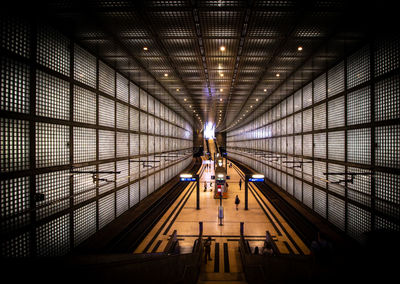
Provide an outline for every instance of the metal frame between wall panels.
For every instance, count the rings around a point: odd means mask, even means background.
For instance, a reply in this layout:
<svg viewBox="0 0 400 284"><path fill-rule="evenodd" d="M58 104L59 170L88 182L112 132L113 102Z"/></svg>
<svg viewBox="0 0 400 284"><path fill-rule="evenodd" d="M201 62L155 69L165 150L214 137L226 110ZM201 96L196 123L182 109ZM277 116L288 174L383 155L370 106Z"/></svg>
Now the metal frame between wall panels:
<svg viewBox="0 0 400 284"><path fill-rule="evenodd" d="M30 56L27 58L3 47L0 48L0 57L24 64L29 67L29 113L19 113L2 107L1 118L28 122L29 128L29 165L28 169L14 170L2 169L0 175L2 181L16 179L22 177L29 177L29 206L24 210L17 209L13 214L3 215L1 219L2 225L9 221L24 215L28 213L30 222L23 224L19 224L15 227L2 231L2 256L7 243L24 234L29 234L29 244L24 253L27 256L39 256L37 235L38 229L49 225L58 218L68 216L68 229L65 238L69 238L69 249L73 248L76 244L75 239L75 211L90 204L96 204L96 214L95 227L97 231L103 225L99 223L100 217L100 206L99 201L106 196L112 196L114 206L112 210L113 219L117 217L121 212L118 201L118 192L124 188L127 192L127 200L122 201L130 208L135 205L130 203L131 186L143 180L153 177L151 192L146 188L146 195L156 190L154 178L164 171L169 172L162 181L158 180L157 185L161 185L168 177L170 178L191 161L192 141L192 130L188 128L188 123L181 117L175 113L169 117L158 117L154 111L156 100L152 99L153 113L149 113L149 99L146 110L142 110L139 103L138 107L131 104L131 87L134 83L123 75L112 69L114 84L114 95L106 94L99 89L100 71L100 58L95 56L96 86L92 87L74 79L75 53L76 44L72 39L68 39L69 65L68 75L62 74L37 62L37 23L29 23L30 38L26 39L29 46ZM112 163L113 175L112 188L106 191L100 191L102 185L99 179L93 179L94 185L87 190L75 192L74 175L68 175L67 195L51 198L42 204L37 203L38 198L36 178L40 175L49 173L66 172L74 168L93 167L98 173L103 165ZM41 116L37 114L36 97L37 70L68 84L69 108L68 113L70 118L64 119ZM38 166L36 158L38 146L36 142L39 135L36 128L37 123L42 123L65 126L68 130L69 139L67 145L69 153L66 163L58 163L48 166ZM145 132L138 130L131 130L131 118L127 122L127 128L121 129L117 123L118 119L117 105L127 106L129 119L133 110L152 118L160 124L164 124L172 131L161 134L154 131L155 121L149 131L149 124ZM77 122L74 116L74 98L76 86L88 91L94 94L95 118L95 123ZM74 143L74 130L78 128L90 129L95 131L95 159L76 162L73 157L77 149ZM146 161L153 155L174 153L178 151L187 152L182 157L170 160L155 168L144 172L138 167L138 177L129 177L132 167L128 161L132 159L142 159ZM100 131L111 131L113 136L113 155L105 159L100 159ZM112 127L100 124L100 98L105 98L110 100L114 106ZM156 152L155 143L149 149L149 136L172 140L175 147ZM126 80L128 91L128 102L124 101L118 96L117 81L119 75ZM123 156L118 155L119 146L116 133L127 133L127 144L128 154ZM126 161L128 174L123 184L118 184L118 178L116 173L119 161ZM131 134L137 134L139 151L137 155L131 155ZM55 204L64 204L66 201L67 206L60 206L38 217L36 212L44 208L49 208ZM141 136L146 137L147 154L140 154L140 142ZM158 102L166 112L173 114L169 108ZM86 197L85 193L96 191L92 197ZM138 99L140 100L142 89L138 88L139 92ZM40 194L46 201L47 195ZM14 196L8 196L10 203ZM44 147L48 147L50 142L46 142ZM162 143L162 139L157 139L158 143ZM1 129L6 132L12 131L7 129ZM53 178L52 183L59 182ZM84 199L75 200L78 196ZM13 188L5 190L13 192ZM152 95L145 93L148 98ZM143 199L139 196L138 202ZM138 117L140 126L140 114ZM54 188L54 194L58 194Z"/></svg>
<svg viewBox="0 0 400 284"><path fill-rule="evenodd" d="M269 115L284 101L284 107L288 107L288 98L293 99L298 90L277 104L267 112L241 128L228 133L227 138L228 150L241 159L251 159L255 161L257 168L260 163L269 173L269 169L283 175L300 180L302 184L307 184L313 187L312 196L313 201L310 208L315 211L319 210L315 207L315 189L319 190L325 194L324 202L326 206L323 213L317 211L330 221L332 211L329 195L344 202L344 219L343 230L360 241L362 237L357 230L373 230L379 228L385 221L393 225L387 225L393 229L394 224L398 224L399 220L394 214L394 209L398 205L395 197L380 197L376 191L376 174L387 174L392 175L388 181L393 183L388 190L396 191L396 178L400 173L397 164L389 164L376 161L376 153L380 147L392 147L392 156L399 152L397 144L377 145L376 128L384 126L399 126L398 113L385 119L376 120L375 115L377 111L375 90L377 84L392 78L398 81L400 70L397 63L396 68L375 75L375 62L382 59L377 57L376 41L385 39L378 38L350 53L333 66L329 66L322 74L325 78L325 98L315 103L315 86L314 81L322 76L314 77L311 82L312 94L312 104L293 111L289 114L285 110L285 116ZM349 94L369 89L369 107L370 117L368 123L363 120L349 124ZM317 185L318 176L316 178L315 162L322 162L325 172L333 171L335 165L342 167L344 172L342 185L344 193L337 193L331 183L325 182L326 186ZM369 144L370 152L364 154L359 160L349 160L349 150L354 151L354 149L349 149L349 131L366 129L370 131L369 141L362 140L351 143L364 143ZM306 160L313 162L311 179L305 179L305 172L301 168L301 174L287 168L284 163L277 163L260 159L259 155L285 155L288 159L302 161ZM367 55L369 63L369 79L363 79L355 85L348 86L349 75L348 71L363 63ZM330 148L336 144L331 144L330 134L344 132L344 158L331 157ZM327 75L339 65L336 64L343 64L343 81L336 81L342 84L343 91L330 95L329 84L336 83ZM301 118L301 132L295 131L288 133L275 132L275 126L280 127L281 122L290 123L287 118L295 118L298 114ZM342 125L329 126L332 122L329 115L330 111L335 111L335 105L331 104L336 101L343 97L340 107L344 108ZM366 186L365 181L355 181L360 184L354 185L348 178L349 173L358 169L362 172L368 171L370 188L360 189ZM324 157L316 157L315 135L325 134ZM326 124L321 130L314 125L316 117L314 110L321 105L325 111L324 118ZM304 132L303 125L304 121L302 117L307 110L312 110L312 124L311 131ZM313 141L311 150L312 156L304 155L304 135L311 135ZM273 146L275 142L279 143L283 138L290 139L294 149L293 154L287 149ZM301 153L295 153L295 138L301 134ZM273 135L262 137L253 134L264 131L264 129L272 129ZM359 61L350 63L348 58L356 53ZM303 92L308 83L301 87L302 103L304 103ZM304 189L302 189L301 198L295 197L304 203ZM273 181L280 185L280 180L270 175ZM268 118L265 123L258 124L263 119L268 114ZM388 143L397 143L391 137ZM396 98L393 105L388 107L396 108ZM365 161L361 158L365 155L369 158ZM396 90L386 91L393 95ZM361 136L354 139L365 139ZM257 141L265 141L256 145ZM354 218L361 218L358 222ZM376 224L378 217L380 224ZM353 147L362 147L353 144ZM380 208L375 205L379 202ZM391 57L396 59L396 54ZM396 42L392 48L396 48ZM364 47L368 47L367 53ZM364 223L370 220L370 224ZM274 141L272 144L267 141ZM354 214L361 214L355 217ZM381 156L381 159L387 156Z"/></svg>

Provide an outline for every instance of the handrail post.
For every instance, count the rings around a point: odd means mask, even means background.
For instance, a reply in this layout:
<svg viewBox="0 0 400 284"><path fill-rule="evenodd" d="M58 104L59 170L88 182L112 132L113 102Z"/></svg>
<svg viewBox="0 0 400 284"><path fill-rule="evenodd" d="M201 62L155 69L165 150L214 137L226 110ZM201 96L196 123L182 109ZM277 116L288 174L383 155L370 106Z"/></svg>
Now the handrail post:
<svg viewBox="0 0 400 284"><path fill-rule="evenodd" d="M200 208L200 178L198 174L195 175L196 179L196 209L199 210Z"/></svg>
<svg viewBox="0 0 400 284"><path fill-rule="evenodd" d="M249 177L246 173L245 178L245 210L248 210L248 189Z"/></svg>
<svg viewBox="0 0 400 284"><path fill-rule="evenodd" d="M199 237L202 237L203 233L203 223L201 220L199 223Z"/></svg>

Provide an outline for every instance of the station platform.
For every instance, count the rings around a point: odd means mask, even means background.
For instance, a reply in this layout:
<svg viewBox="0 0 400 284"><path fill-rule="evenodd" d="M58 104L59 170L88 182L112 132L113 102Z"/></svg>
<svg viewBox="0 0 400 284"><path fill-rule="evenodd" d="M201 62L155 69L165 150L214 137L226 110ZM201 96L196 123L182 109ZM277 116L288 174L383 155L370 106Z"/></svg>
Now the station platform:
<svg viewBox="0 0 400 284"><path fill-rule="evenodd" d="M252 250L258 245L260 251L263 246L267 230L272 237L281 254L302 255L309 255L310 251L307 246L268 200L258 189L250 183L249 190L248 210L244 209L245 192L244 187L244 173L235 165L228 167L229 183L228 198L223 200L224 213L223 226L219 225L218 214L219 199L214 199L213 192L210 182L214 182L210 177L214 175L213 162L203 158L201 167L198 172L200 176L200 209L196 210L196 182L190 182L185 189L136 249L134 253L162 252L166 245L171 234L176 230L180 248L180 253L191 252L193 244L199 233L199 222L203 222L203 238L212 237L211 256L212 260L203 265L201 270L200 281L214 280L239 281L244 280L241 262L238 248L240 235L240 223L244 222L244 235ZM234 202L237 195L241 201L237 210ZM242 179L242 188L238 187L240 179ZM204 193L204 183L208 184L207 189ZM207 163L211 166L206 167Z"/></svg>

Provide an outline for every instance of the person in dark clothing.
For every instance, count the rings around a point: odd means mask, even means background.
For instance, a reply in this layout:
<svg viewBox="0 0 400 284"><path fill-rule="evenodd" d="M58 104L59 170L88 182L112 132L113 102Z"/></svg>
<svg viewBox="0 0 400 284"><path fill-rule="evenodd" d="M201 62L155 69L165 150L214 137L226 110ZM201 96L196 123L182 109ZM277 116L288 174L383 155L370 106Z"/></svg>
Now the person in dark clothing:
<svg viewBox="0 0 400 284"><path fill-rule="evenodd" d="M239 185L240 190L241 190L242 182L242 180L240 178Z"/></svg>
<svg viewBox="0 0 400 284"><path fill-rule="evenodd" d="M259 254L259 250L258 246L256 246L254 252L255 255L258 255Z"/></svg>
<svg viewBox="0 0 400 284"><path fill-rule="evenodd" d="M332 243L328 242L323 233L318 232L317 235L317 239L313 241L312 242L310 248L315 260L316 261L320 263L329 263L331 259L332 249Z"/></svg>
<svg viewBox="0 0 400 284"><path fill-rule="evenodd" d="M272 255L274 254L271 243L266 241L264 241L264 245L262 249L262 254L265 255Z"/></svg>
<svg viewBox="0 0 400 284"><path fill-rule="evenodd" d="M236 206L236 210L238 210L238 206L240 202L240 200L238 196L239 195L236 195L235 202Z"/></svg>
<svg viewBox="0 0 400 284"><path fill-rule="evenodd" d="M208 191L207 190L207 184L208 183L204 182L204 192Z"/></svg>
<svg viewBox="0 0 400 284"><path fill-rule="evenodd" d="M204 245L205 251L205 263L207 263L207 259L210 260L212 260L210 253L211 253L211 237L208 237L205 241Z"/></svg>

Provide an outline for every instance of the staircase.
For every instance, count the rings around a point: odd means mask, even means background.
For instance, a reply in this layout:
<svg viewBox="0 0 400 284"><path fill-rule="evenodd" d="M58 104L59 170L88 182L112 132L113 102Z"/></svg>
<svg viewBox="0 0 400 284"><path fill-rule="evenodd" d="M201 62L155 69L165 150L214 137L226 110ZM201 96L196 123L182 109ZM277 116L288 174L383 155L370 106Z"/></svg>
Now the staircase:
<svg viewBox="0 0 400 284"><path fill-rule="evenodd" d="M228 283L239 284L243 284L247 283L244 275L238 246L238 242L230 241L223 239L216 238L216 239L212 241L211 252L211 256L212 260L204 264L204 258L203 256L201 269L199 277L198 284L223 284Z"/></svg>

